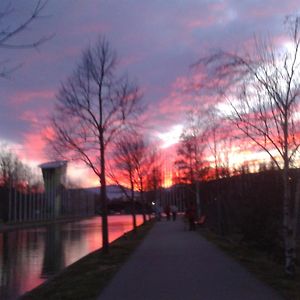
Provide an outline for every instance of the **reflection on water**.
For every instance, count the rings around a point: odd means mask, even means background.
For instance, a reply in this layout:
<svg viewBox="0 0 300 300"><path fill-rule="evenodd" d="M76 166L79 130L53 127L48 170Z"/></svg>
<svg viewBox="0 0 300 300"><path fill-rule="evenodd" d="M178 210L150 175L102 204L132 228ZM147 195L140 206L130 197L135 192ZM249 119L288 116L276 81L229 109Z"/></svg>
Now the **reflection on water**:
<svg viewBox="0 0 300 300"><path fill-rule="evenodd" d="M47 233L45 237L45 244L42 268L41 277L46 279L50 276L53 275L62 269L65 265L65 258L63 250L63 241L62 230L59 224L53 224L47 227Z"/></svg>
<svg viewBox="0 0 300 300"><path fill-rule="evenodd" d="M101 229L101 220L99 216L85 220L76 222L61 224L52 224L45 227L40 227L29 229L15 230L13 231L0 233L0 299L15 299L22 294L37 286L51 276L82 257L102 246ZM114 240L123 234L123 233L132 229L132 220L130 216L110 216L109 221L110 241ZM141 224L142 218L138 216L138 224Z"/></svg>

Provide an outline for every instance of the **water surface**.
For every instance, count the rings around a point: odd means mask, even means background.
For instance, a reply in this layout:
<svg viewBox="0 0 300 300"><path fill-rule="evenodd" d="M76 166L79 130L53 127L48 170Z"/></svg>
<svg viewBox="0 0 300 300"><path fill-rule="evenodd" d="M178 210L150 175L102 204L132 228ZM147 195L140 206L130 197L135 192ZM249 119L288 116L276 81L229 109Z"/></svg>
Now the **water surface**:
<svg viewBox="0 0 300 300"><path fill-rule="evenodd" d="M45 226L28 229L21 229L0 233L0 299L12 300L42 283L47 279L82 257L102 246L101 229L101 217L94 217L85 220L69 223L58 223ZM110 242L116 239L128 231L132 229L132 217L127 215L121 216L109 216L109 238ZM142 223L142 217L137 215L137 221L138 225Z"/></svg>

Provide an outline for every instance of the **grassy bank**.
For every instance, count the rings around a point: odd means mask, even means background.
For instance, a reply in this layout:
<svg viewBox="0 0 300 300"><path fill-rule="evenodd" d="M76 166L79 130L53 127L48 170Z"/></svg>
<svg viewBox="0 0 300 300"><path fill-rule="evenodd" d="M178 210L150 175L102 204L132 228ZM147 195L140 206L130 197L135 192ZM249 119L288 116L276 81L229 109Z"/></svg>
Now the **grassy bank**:
<svg viewBox="0 0 300 300"><path fill-rule="evenodd" d="M139 227L136 234L131 231L118 239L111 244L110 250L110 254L104 254L100 249L86 256L73 264L57 275L40 286L24 295L21 299L26 300L33 299L31 300L49 299L58 300L62 299L66 300L83 299L88 300L97 298L101 291L107 284L120 267L127 259L136 248L151 228L154 222L153 220Z"/></svg>
<svg viewBox="0 0 300 300"><path fill-rule="evenodd" d="M291 300L300 300L300 284L299 267L297 271L298 274L295 279L288 279L284 272L282 265L276 262L269 256L265 253L259 251L252 248L247 244L238 242L231 238L225 237L221 237L208 229L204 228L199 230L200 234L210 241L217 245L222 250L238 261L258 278L274 288L285 298Z"/></svg>

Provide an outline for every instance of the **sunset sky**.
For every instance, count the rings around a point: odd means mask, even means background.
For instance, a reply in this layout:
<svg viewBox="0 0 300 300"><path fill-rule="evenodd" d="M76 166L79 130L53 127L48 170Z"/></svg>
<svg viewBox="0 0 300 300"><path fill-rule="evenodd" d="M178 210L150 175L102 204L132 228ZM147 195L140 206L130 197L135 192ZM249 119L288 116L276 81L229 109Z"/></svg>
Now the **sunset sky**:
<svg viewBox="0 0 300 300"><path fill-rule="evenodd" d="M236 51L243 48L251 47L251 40L254 34L275 36L279 42L283 41L283 20L286 15L300 12L299 0L281 1L277 0L263 1L249 0L245 1L231 0L216 1L194 0L83 0L50 0L43 11L42 17L31 24L29 29L16 37L15 42L29 41L54 34L55 36L37 49L16 50L0 49L1 61L8 61L7 66L21 66L7 79L0 79L0 140L16 151L26 162L36 165L48 160L44 137L49 128L47 119L53 108L55 97L61 82L73 71L80 58L82 50L94 43L99 35L105 35L118 54L120 61L120 68L128 73L130 77L137 81L144 95L144 100L147 105L146 115L147 119L147 136L152 139L157 139L163 149L168 149L179 137L187 111L197 105L201 105L210 98L196 96L186 92L189 81L193 75L189 67L200 57L218 48ZM2 0L0 4L1 11L10 1L15 8L15 13L2 20L1 26L17 24L32 8L35 1L14 1ZM84 172L77 167L72 169L73 176L77 172L77 178ZM84 185L93 184L91 180Z"/></svg>

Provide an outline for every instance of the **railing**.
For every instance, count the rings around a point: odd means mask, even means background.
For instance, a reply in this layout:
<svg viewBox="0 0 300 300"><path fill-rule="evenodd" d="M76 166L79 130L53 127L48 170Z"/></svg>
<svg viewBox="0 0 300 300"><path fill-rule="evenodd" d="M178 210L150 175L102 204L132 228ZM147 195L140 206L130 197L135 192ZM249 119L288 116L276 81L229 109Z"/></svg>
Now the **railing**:
<svg viewBox="0 0 300 300"><path fill-rule="evenodd" d="M44 192L28 192L22 191L12 188L0 188L0 221L7 223L21 223L37 221L50 220L67 217L81 217L95 215L95 207L96 195L80 189L65 189L57 193L50 195Z"/></svg>

